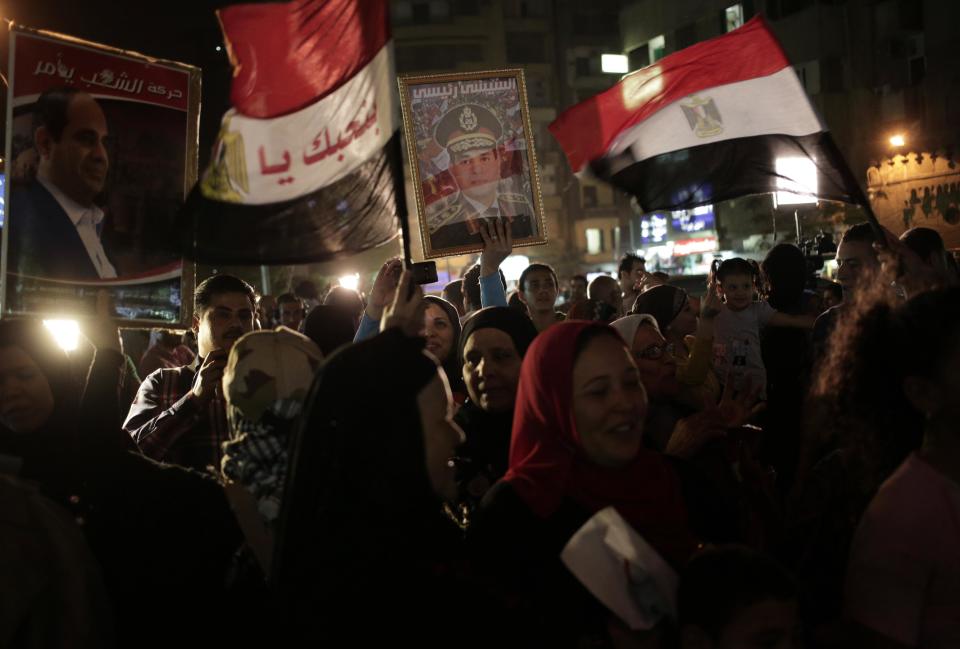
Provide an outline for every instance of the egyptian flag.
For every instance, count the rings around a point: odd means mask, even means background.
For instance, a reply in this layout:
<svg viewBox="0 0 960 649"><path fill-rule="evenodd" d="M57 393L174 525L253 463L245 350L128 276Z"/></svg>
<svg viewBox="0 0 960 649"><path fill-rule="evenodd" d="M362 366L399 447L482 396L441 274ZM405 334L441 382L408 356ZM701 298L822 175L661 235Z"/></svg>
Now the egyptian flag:
<svg viewBox="0 0 960 649"><path fill-rule="evenodd" d="M236 5L217 11L234 71L231 92L232 109L225 113L210 163L188 199L181 224L188 256L205 263L282 264L317 262L363 251L390 241L398 235L398 210L402 208L402 179L393 54L387 0L300 0L284 3Z"/></svg>
<svg viewBox="0 0 960 649"><path fill-rule="evenodd" d="M590 171L636 197L643 211L678 210L752 194L781 191L864 205L867 200L809 100L785 54L761 17L756 17L734 31L674 53L652 65L625 76L616 86L563 112L549 127L565 152L574 172ZM816 186L812 181L811 169L816 169Z"/></svg>

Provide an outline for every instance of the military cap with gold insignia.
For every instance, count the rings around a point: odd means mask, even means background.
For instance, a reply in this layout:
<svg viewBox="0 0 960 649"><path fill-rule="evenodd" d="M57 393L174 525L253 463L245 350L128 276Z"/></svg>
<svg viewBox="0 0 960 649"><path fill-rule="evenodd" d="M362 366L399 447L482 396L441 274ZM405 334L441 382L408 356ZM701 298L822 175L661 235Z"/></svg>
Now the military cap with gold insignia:
<svg viewBox="0 0 960 649"><path fill-rule="evenodd" d="M473 104L465 104L453 108L440 119L435 129L434 138L439 145L448 149L451 154L458 154L478 149L488 149L495 148L502 134L502 125L493 112L484 106Z"/></svg>

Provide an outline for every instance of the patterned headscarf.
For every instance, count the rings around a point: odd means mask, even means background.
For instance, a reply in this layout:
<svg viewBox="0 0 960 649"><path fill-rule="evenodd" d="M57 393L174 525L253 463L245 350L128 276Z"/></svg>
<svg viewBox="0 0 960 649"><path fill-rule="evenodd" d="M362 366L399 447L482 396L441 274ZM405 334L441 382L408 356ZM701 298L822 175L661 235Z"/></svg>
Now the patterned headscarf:
<svg viewBox="0 0 960 649"><path fill-rule="evenodd" d="M221 468L224 476L244 486L257 498L259 512L269 524L278 517L288 462L288 448L292 425L300 413L323 356L318 347L307 337L284 327L275 330L252 332L245 335L233 346L224 372L223 383L231 439L224 444L224 455Z"/></svg>

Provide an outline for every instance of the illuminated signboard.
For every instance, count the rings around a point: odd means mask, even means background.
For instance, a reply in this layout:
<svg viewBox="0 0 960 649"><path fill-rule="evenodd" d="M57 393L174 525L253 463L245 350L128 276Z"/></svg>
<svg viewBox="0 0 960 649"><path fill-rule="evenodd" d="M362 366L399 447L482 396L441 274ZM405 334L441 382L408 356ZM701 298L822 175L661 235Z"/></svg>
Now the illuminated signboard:
<svg viewBox="0 0 960 649"><path fill-rule="evenodd" d="M719 249L718 240L714 237L707 237L703 238L684 240L675 242L672 251L675 256L703 253L715 251Z"/></svg>
<svg viewBox="0 0 960 649"><path fill-rule="evenodd" d="M642 218L640 224L640 236L642 243L646 244L655 243L659 243L665 240L668 230L666 217L660 214L654 213Z"/></svg>
<svg viewBox="0 0 960 649"><path fill-rule="evenodd" d="M671 211L671 227L674 232L683 233L692 233L701 232L707 230L713 230L715 225L714 211L712 205L704 205L688 210Z"/></svg>

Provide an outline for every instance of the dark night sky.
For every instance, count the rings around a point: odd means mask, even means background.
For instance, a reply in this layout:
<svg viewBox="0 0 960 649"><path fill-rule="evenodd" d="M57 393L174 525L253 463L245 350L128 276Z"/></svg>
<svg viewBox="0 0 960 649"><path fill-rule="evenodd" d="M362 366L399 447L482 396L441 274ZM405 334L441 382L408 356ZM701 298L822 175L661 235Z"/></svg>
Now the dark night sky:
<svg viewBox="0 0 960 649"><path fill-rule="evenodd" d="M223 42L215 12L216 8L234 3L210 0L147 2L139 0L8 0L0 5L0 16L30 27L50 30L160 58L170 59L198 66L202 69L202 100L200 134L200 163L205 163L224 111L228 108L230 69L225 51L217 52L215 48ZM3 70L6 70L8 45L4 35L2 53Z"/></svg>

